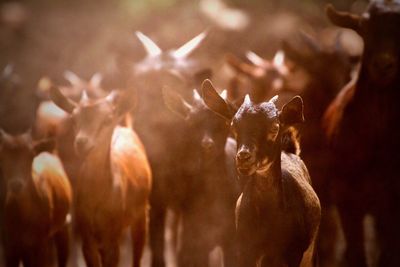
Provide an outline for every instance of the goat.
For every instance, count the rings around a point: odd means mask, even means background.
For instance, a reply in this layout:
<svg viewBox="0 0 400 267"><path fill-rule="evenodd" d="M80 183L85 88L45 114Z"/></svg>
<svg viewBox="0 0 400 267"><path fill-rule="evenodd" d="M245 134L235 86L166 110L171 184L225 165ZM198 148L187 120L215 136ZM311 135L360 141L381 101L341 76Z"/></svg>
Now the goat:
<svg viewBox="0 0 400 267"><path fill-rule="evenodd" d="M133 99L131 91L124 92L112 91L107 97L96 100L90 100L84 92L79 104L66 97L55 87L51 87L50 95L54 103L69 114L73 122L75 130L74 145L77 154L82 161L76 187L76 204L75 208L77 228L82 237L84 259L88 266L117 266L119 254L119 242L123 229L130 225L133 245L133 266L139 267L146 236L149 203L149 196L151 188L151 172L144 148L139 138L131 128L117 126L120 120L130 110Z"/></svg>
<svg viewBox="0 0 400 267"><path fill-rule="evenodd" d="M217 246L222 246L225 266L236 266L235 253L232 238L235 234L235 221L234 217L236 200L239 195L239 187L237 178L234 172L234 152L236 148L236 143L232 138L228 138L229 130L229 125L220 117L207 108L197 90L193 90L193 99L192 104L187 103L179 94L165 89L164 98L168 107L183 119L189 126L189 139L191 139L190 149L191 153L187 156L191 159L186 161L192 171L190 175L191 182L188 190L190 194L185 203L182 213L183 228L181 246L178 257L179 266L208 266L208 254ZM205 80L202 87L214 87L209 80ZM226 100L226 91L221 94Z"/></svg>
<svg viewBox="0 0 400 267"><path fill-rule="evenodd" d="M330 4L326 10L327 15L331 22L338 26L352 29L360 35L364 42L364 49L361 66L358 76L346 86L329 107L325 116L324 125L328 126L328 135L333 137L331 141L333 154L331 187L334 200L338 206L347 243L347 248L345 256L349 266L367 266L366 254L364 250L363 219L367 213L374 215L381 253L378 266L398 266L400 262L398 252L400 248L400 232L398 228L400 221L400 213L398 205L400 189L397 172L397 165L400 159L397 151L400 147L399 139L393 128L397 124L400 113L397 100L400 95L399 81L400 39L399 29L400 23L400 1L371 2L364 15L357 15L346 12L338 12Z"/></svg>
<svg viewBox="0 0 400 267"><path fill-rule="evenodd" d="M186 198L190 193L187 189L189 180L187 176L188 171L184 168L187 157L191 152L188 150L187 125L182 124L181 119L169 112L164 103L161 89L165 86L173 87L185 98L189 97L191 89L212 74L209 70L200 69L198 60L190 56L206 37L206 33L202 33L177 49L164 51L148 37L138 31L136 34L147 52L146 58L132 65L130 76L134 79L128 84L135 84L137 88L143 88L138 93L138 104L135 119L135 127L147 150L154 177L151 197L150 226L150 245L152 252L152 266L156 267L165 266L164 255L164 237L166 212L168 208L174 211L177 218ZM176 185L173 191L169 189L171 184ZM172 231L177 233L176 229Z"/></svg>
<svg viewBox="0 0 400 267"><path fill-rule="evenodd" d="M288 59L292 61L295 65L292 71L293 75L288 75L287 82L279 95L281 99L290 98L299 93L304 100L305 106L304 114L307 120L303 125L299 126L301 134L301 139L302 157L313 179L313 186L320 199L322 208L322 216L318 241L318 253L321 266L329 265L333 262L337 261L335 249L337 245L339 230L339 223L334 208L333 202L330 195L330 151L327 150L328 144L327 139L322 133L322 127L323 115L330 102L334 99L339 90L348 82L353 71L352 69L354 64L358 58L354 56L350 56L340 45L340 41L341 33L338 34L332 47L324 47L314 38L302 32L300 35L306 49L301 50L294 47L290 42L283 42L283 49ZM293 90L292 81L296 79L296 68L298 73L303 72L304 80L304 84L300 88Z"/></svg>
<svg viewBox="0 0 400 267"><path fill-rule="evenodd" d="M57 249L58 261L58 267L66 267L68 255L68 231L66 223L68 213L72 204L72 192L69 182L62 165L58 157L45 151L51 151L54 143L48 140L39 141L34 143L29 133L12 136L0 130L0 167L3 179L2 184L6 189L5 199L3 204L4 208L4 242L6 266L11 267L17 267L21 261L24 266L50 266L50 241L54 238Z"/></svg>
<svg viewBox="0 0 400 267"><path fill-rule="evenodd" d="M303 121L303 104L301 98L296 96L279 111L275 106L276 96L267 102L257 104L251 101L248 94L237 112L233 114L226 103L212 88L204 88L203 93L203 99L208 107L229 122L237 143L236 166L238 174L248 177L242 193L237 202L236 213L238 256L239 266L255 266L261 262L261 266L313 266L314 247L320 221L321 209L319 200L311 185L311 181L307 169L299 156L282 151L282 134L285 128Z"/></svg>

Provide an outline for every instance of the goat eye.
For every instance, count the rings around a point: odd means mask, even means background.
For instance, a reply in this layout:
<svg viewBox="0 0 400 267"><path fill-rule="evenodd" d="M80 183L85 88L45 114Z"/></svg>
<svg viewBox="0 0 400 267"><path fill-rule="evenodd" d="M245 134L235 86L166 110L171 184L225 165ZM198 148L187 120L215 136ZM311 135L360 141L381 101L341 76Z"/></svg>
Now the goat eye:
<svg viewBox="0 0 400 267"><path fill-rule="evenodd" d="M276 123L273 123L271 128L271 132L274 132L275 133L279 131L279 123L275 122Z"/></svg>
<svg viewBox="0 0 400 267"><path fill-rule="evenodd" d="M276 138L278 134L279 130L279 123L273 123L267 134L267 140L272 141L274 141Z"/></svg>

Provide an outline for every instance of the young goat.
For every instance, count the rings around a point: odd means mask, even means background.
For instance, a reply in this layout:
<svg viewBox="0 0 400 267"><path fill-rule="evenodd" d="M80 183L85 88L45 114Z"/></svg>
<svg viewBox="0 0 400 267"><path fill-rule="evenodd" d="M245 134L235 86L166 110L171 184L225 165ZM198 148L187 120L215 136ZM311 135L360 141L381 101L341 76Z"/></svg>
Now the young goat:
<svg viewBox="0 0 400 267"><path fill-rule="evenodd" d="M319 200L311 185L311 181L307 170L301 159L296 155L282 151L282 133L287 127L303 121L303 104L300 97L295 97L278 112L275 105L276 97L267 102L256 104L251 101L249 96L246 96L244 102L235 114L231 113L225 101L211 88L203 88L203 98L209 108L230 122L232 131L236 138L237 143L236 166L238 174L248 177L242 193L237 203L236 211L239 266L255 266L261 261L261 266L312 266L315 242L319 226L321 210Z"/></svg>
<svg viewBox="0 0 400 267"><path fill-rule="evenodd" d="M4 243L6 262L7 267L18 267L21 261L25 267L37 267L50 266L50 241L54 238L57 249L58 261L58 267L66 267L68 255L68 232L66 224L67 215L72 203L72 191L60 160L55 156L44 151L52 150L53 145L46 141L33 142L30 134L12 136L0 130L0 168L3 178L0 184L6 188L4 203L0 203L4 209Z"/></svg>
<svg viewBox="0 0 400 267"><path fill-rule="evenodd" d="M133 266L139 267L145 241L148 215L148 201L151 184L151 174L150 169L143 146L133 129L118 126L118 123L131 108L132 96L128 93L113 91L107 97L96 100L89 100L85 93L79 104L64 96L57 88L51 87L51 98L58 106L71 115L75 128L74 145L77 155L81 157L82 163L76 187L76 223L83 240L83 252L87 266L95 266L112 267L117 266L119 254L119 242L123 229L130 225L133 245Z"/></svg>

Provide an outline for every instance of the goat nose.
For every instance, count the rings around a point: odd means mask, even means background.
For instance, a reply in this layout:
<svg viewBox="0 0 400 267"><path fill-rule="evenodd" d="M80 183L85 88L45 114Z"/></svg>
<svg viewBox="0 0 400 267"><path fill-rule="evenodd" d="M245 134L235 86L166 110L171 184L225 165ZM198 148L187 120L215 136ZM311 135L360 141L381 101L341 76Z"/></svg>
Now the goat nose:
<svg viewBox="0 0 400 267"><path fill-rule="evenodd" d="M237 155L237 159L241 161L246 161L250 159L251 158L251 154L249 150L245 149L243 149L239 151Z"/></svg>
<svg viewBox="0 0 400 267"><path fill-rule="evenodd" d="M78 137L75 141L75 148L76 152L80 154L85 152L88 146L89 140L87 137Z"/></svg>
<svg viewBox="0 0 400 267"><path fill-rule="evenodd" d="M212 148L214 146L214 142L212 138L211 140L211 138L207 136L203 138L201 143L203 148L208 150Z"/></svg>
<svg viewBox="0 0 400 267"><path fill-rule="evenodd" d="M77 138L76 142L76 146L79 147L84 147L88 142L88 138L82 137L78 137L80 138Z"/></svg>

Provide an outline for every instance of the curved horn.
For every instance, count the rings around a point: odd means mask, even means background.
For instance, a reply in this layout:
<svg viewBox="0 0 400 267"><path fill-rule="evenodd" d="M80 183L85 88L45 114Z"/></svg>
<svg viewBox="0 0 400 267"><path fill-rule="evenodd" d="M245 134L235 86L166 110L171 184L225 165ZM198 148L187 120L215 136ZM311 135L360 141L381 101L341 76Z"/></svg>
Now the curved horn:
<svg viewBox="0 0 400 267"><path fill-rule="evenodd" d="M191 54L200 44L203 41L207 34L208 33L204 31L183 45L179 48L172 52L172 56L175 58L179 59L184 58Z"/></svg>
<svg viewBox="0 0 400 267"><path fill-rule="evenodd" d="M73 72L69 70L68 70L64 72L64 78L73 86L79 86L84 83L83 82L80 77Z"/></svg>
<svg viewBox="0 0 400 267"><path fill-rule="evenodd" d="M262 58L258 55L252 51L248 51L246 54L247 59L255 65L263 67L264 66L265 66L267 61Z"/></svg>
<svg viewBox="0 0 400 267"><path fill-rule="evenodd" d="M163 52L162 51L157 45L157 44L148 37L141 32L139 31L134 32L142 44L146 51L148 57L154 57L159 55Z"/></svg>
<svg viewBox="0 0 400 267"><path fill-rule="evenodd" d="M196 100L201 100L202 102L202 98L199 93L196 89L193 89L193 98Z"/></svg>
<svg viewBox="0 0 400 267"><path fill-rule="evenodd" d="M279 96L277 95L276 95L270 99L269 102L274 103L274 105L277 101Z"/></svg>
<svg viewBox="0 0 400 267"><path fill-rule="evenodd" d="M226 57L226 61L236 72L241 73L250 77L260 77L264 75L264 70L258 66L255 66L244 62L240 59L232 54L228 54Z"/></svg>
<svg viewBox="0 0 400 267"><path fill-rule="evenodd" d="M326 6L326 13L330 21L334 24L338 26L348 28L353 30L357 32L360 32L360 27L361 17L358 15L352 14L348 12L341 12L336 10L333 6L333 5L330 4Z"/></svg>

